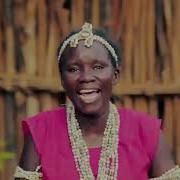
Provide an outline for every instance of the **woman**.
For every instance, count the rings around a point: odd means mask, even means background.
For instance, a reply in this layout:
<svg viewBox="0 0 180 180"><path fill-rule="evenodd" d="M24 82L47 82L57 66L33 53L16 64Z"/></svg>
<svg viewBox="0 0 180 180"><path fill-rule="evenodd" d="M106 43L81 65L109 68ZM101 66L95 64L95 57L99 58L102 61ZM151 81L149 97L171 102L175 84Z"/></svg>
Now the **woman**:
<svg viewBox="0 0 180 180"><path fill-rule="evenodd" d="M176 179L180 178L180 170L175 165L169 149L164 140L160 127L160 121L147 115L123 108L118 110L110 101L113 86L117 83L119 77L120 59L119 52L114 43L112 42L100 31L92 29L92 24L85 23L80 31L70 34L62 43L59 49L58 59L61 76L62 84L70 100L65 107L61 107L51 111L41 113L34 117L29 118L23 122L23 128L25 136L25 142L23 151L19 166L16 171L15 178L38 179L42 177L45 180L58 180L62 179L73 180L79 179L88 180L97 179L106 180L124 179L127 180L145 180L151 177L161 177L157 179ZM34 169L40 166L40 171Z"/></svg>

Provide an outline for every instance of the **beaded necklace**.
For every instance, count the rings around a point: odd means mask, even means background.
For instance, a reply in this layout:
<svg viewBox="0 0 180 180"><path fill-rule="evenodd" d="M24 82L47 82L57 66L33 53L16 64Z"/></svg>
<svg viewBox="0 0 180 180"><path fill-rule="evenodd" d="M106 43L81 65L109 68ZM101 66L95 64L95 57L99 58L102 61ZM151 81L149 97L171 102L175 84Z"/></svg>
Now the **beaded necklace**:
<svg viewBox="0 0 180 180"><path fill-rule="evenodd" d="M119 114L117 110L116 106L111 103L110 104L110 109L104 134L102 145L102 148L100 156L98 171L97 180L116 180L117 178L118 164L118 151L119 133L119 129L120 123ZM67 106L67 117L68 131L74 157L76 168L79 173L80 179L83 180L92 180L96 179L93 174L90 165L89 154L88 149L84 140L82 134L79 124L75 116L75 112L74 107L70 101Z"/></svg>

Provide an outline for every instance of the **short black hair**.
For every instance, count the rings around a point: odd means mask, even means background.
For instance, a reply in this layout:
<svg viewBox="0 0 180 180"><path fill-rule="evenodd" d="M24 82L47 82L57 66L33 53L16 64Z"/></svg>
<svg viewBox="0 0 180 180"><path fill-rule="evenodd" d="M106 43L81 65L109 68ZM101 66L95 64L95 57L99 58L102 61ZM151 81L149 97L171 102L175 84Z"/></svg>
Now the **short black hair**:
<svg viewBox="0 0 180 180"><path fill-rule="evenodd" d="M108 50L109 54L109 57L110 55L112 65L115 70L117 67L117 63L119 67L120 65L122 60L121 56L122 56L120 43L114 42L116 41L111 40L110 36L104 31L106 30L101 29L97 29L93 28L93 34L94 34L103 38L104 39L111 45L115 52L117 56L118 62L116 62L114 58L110 52ZM62 70L63 70L66 58L66 49L71 46L69 46L69 44L63 52L60 58L60 61L58 63L60 73L62 74ZM80 32L81 29L79 29L79 30L71 32L60 44L57 51L57 58L59 54L59 52L64 42L65 41L70 37L75 34L79 32Z"/></svg>

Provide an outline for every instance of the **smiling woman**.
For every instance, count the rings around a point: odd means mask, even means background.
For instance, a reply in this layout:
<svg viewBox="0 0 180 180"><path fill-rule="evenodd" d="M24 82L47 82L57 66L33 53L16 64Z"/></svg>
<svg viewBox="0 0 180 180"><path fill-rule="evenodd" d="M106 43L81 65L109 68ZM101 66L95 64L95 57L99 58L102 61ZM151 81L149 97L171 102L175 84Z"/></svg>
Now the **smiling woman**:
<svg viewBox="0 0 180 180"><path fill-rule="evenodd" d="M111 97L112 89L112 85L116 83L118 78L119 70L113 68L108 52L105 47L104 47L98 42L94 42L93 46L88 48L84 46L84 42L82 41L78 43L78 47L74 49L71 49L65 53L70 54L67 56L68 62L67 60L61 72L62 74L62 83L68 94L71 100L77 109L86 114L102 114L108 110L109 102L109 98Z"/></svg>
<svg viewBox="0 0 180 180"><path fill-rule="evenodd" d="M65 107L59 107L56 109L38 114L23 121L23 127L25 138L24 148L20 162L15 174L15 178L34 179L55 180L65 179L70 180L91 180L95 179L102 180L114 180L118 179L135 180L146 180L152 177L159 177L155 179L180 179L180 169L175 165L169 149L164 140L160 127L160 120L135 111L123 108L119 109L109 101L112 94L112 88L117 82L119 77L120 59L118 48L107 36L100 31L93 29L91 24L85 22L82 29L69 35L62 43L59 48L58 53L59 68L62 83L70 100Z"/></svg>

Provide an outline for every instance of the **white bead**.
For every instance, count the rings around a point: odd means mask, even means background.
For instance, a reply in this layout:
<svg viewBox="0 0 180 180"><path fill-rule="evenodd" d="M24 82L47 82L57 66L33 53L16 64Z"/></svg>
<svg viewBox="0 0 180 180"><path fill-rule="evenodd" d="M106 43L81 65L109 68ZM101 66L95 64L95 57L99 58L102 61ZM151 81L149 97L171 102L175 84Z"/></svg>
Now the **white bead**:
<svg viewBox="0 0 180 180"><path fill-rule="evenodd" d="M99 162L98 173L97 179L104 180L104 178L113 180L117 179L118 163L118 152L119 132L120 120L119 115L116 108L113 104L110 103L110 112L108 116L106 127L104 132L104 136L102 144L102 149ZM68 132L72 147L72 151L74 155L75 162L78 173L79 171L80 179L87 180L92 180L96 178L93 175L92 170L90 166L89 154L88 149L82 135L77 119L76 119L73 105L71 103L67 105L68 128ZM111 157L113 162L111 166L110 168L110 162Z"/></svg>

